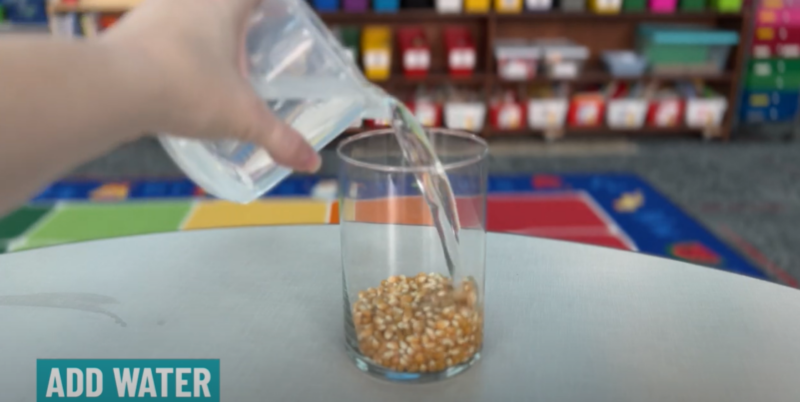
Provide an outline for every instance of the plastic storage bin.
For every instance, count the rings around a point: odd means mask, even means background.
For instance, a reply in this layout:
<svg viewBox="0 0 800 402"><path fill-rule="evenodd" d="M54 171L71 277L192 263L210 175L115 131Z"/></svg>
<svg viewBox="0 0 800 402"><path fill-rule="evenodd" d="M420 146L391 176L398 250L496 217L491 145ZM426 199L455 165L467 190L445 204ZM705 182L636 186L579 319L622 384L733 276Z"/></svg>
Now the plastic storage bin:
<svg viewBox="0 0 800 402"><path fill-rule="evenodd" d="M641 24L638 29L637 42L638 52L646 58L653 72L658 73L684 73L688 72L713 73L723 71L732 46L738 43L739 39L738 32L732 31L716 30L701 26L679 25Z"/></svg>
<svg viewBox="0 0 800 402"><path fill-rule="evenodd" d="M728 106L726 98L715 92L707 88L698 91L690 85L686 84L683 91L685 98L685 123L688 128L701 128L719 127L722 123L723 118Z"/></svg>
<svg viewBox="0 0 800 402"><path fill-rule="evenodd" d="M494 0L494 8L497 13L521 13L523 9L523 0Z"/></svg>
<svg viewBox="0 0 800 402"><path fill-rule="evenodd" d="M685 12L701 12L707 10L707 0L679 0L679 7L680 11Z"/></svg>
<svg viewBox="0 0 800 402"><path fill-rule="evenodd" d="M619 84L611 87L612 90L606 105L606 123L608 127L615 129L637 129L644 126L648 104L643 95L642 85L636 85L632 87L626 84Z"/></svg>
<svg viewBox="0 0 800 402"><path fill-rule="evenodd" d="M521 102L519 102L513 94L509 93L494 99L490 102L489 111L489 119L491 127L497 130L518 130L524 128L526 124L526 105Z"/></svg>
<svg viewBox="0 0 800 402"><path fill-rule="evenodd" d="M456 77L467 77L472 75L476 66L476 50L473 38L469 30L461 27L450 27L445 29L444 36L444 45L446 53L448 70L451 76Z"/></svg>
<svg viewBox="0 0 800 402"><path fill-rule="evenodd" d="M647 0L623 0L622 7L623 12L627 12L636 13L645 12L647 8Z"/></svg>
<svg viewBox="0 0 800 402"><path fill-rule="evenodd" d="M574 127L594 127L602 125L605 105L605 100L602 94L595 92L589 92L585 93L577 93L571 98L567 117L568 125Z"/></svg>
<svg viewBox="0 0 800 402"><path fill-rule="evenodd" d="M406 77L415 78L421 78L427 76L431 62L431 56L430 47L423 29L419 27L408 27L402 28L398 31L398 43L400 48L403 72Z"/></svg>
<svg viewBox="0 0 800 402"><path fill-rule="evenodd" d="M373 4L373 8L375 12L380 13L389 13L398 12L400 5L400 0L374 0Z"/></svg>
<svg viewBox="0 0 800 402"><path fill-rule="evenodd" d="M551 0L526 0L525 5L526 9L530 11L544 11L552 9L553 1Z"/></svg>
<svg viewBox="0 0 800 402"><path fill-rule="evenodd" d="M498 66L498 74L502 79L509 80L528 80L536 77L537 68L541 55L540 49L524 40L510 39L496 41L495 46L495 55Z"/></svg>
<svg viewBox="0 0 800 402"><path fill-rule="evenodd" d="M651 126L664 128L671 127L676 127L680 125L683 114L684 104L683 100L677 93L667 92L663 92L655 95L650 101L648 105L647 120L647 124Z"/></svg>
<svg viewBox="0 0 800 402"><path fill-rule="evenodd" d="M342 7L344 11L351 12L364 12L369 9L369 5L368 0L343 0Z"/></svg>
<svg viewBox="0 0 800 402"><path fill-rule="evenodd" d="M621 12L623 0L590 0L590 8L594 13L599 14L616 14Z"/></svg>
<svg viewBox="0 0 800 402"><path fill-rule="evenodd" d="M340 9L340 0L312 0L311 4L313 8L320 12L334 12Z"/></svg>
<svg viewBox="0 0 800 402"><path fill-rule="evenodd" d="M392 47L391 32L388 27L380 26L368 26L363 29L361 38L362 46L362 62L365 75L369 80L380 81L385 80L389 78L391 70L391 61Z"/></svg>
<svg viewBox="0 0 800 402"><path fill-rule="evenodd" d="M780 10L774 10L770 9L764 10L759 10L756 23L757 26L796 27L800 26L800 8L785 8Z"/></svg>
<svg viewBox="0 0 800 402"><path fill-rule="evenodd" d="M491 0L464 0L464 6L465 12L470 13L488 13L490 10Z"/></svg>
<svg viewBox="0 0 800 402"><path fill-rule="evenodd" d="M574 78L578 76L586 60L589 56L589 51L586 47L578 45L571 41L566 39L553 39L534 42L535 45L541 49L544 61L544 65L547 75L552 78Z"/></svg>
<svg viewBox="0 0 800 402"><path fill-rule="evenodd" d="M482 130L485 121L486 113L486 105L481 102L446 102L444 110L446 128L463 130L475 132Z"/></svg>
<svg viewBox="0 0 800 402"><path fill-rule="evenodd" d="M463 9L463 0L436 0L436 4L435 4L437 12L442 13L461 13Z"/></svg>
<svg viewBox="0 0 800 402"><path fill-rule="evenodd" d="M333 31L345 49L349 57L358 64L359 46L360 32L358 27L350 26L340 26L333 29Z"/></svg>
<svg viewBox="0 0 800 402"><path fill-rule="evenodd" d="M743 0L710 0L710 4L711 8L719 12L733 13L740 12L742 8L743 4Z"/></svg>
<svg viewBox="0 0 800 402"><path fill-rule="evenodd" d="M677 0L649 0L649 7L651 12L656 13L674 13L676 10Z"/></svg>
<svg viewBox="0 0 800 402"><path fill-rule="evenodd" d="M774 57L793 58L800 58L800 26L796 27L761 26L756 28L751 51L752 58L770 58Z"/></svg>
<svg viewBox="0 0 800 402"><path fill-rule="evenodd" d="M559 6L562 11L575 12L585 11L586 7L586 0L560 0Z"/></svg>
<svg viewBox="0 0 800 402"><path fill-rule="evenodd" d="M608 51L603 53L603 59L611 75L615 77L636 77L644 75L647 65L647 61L641 56L631 51Z"/></svg>
<svg viewBox="0 0 800 402"><path fill-rule="evenodd" d="M740 115L740 119L747 123L781 122L794 121L800 105L800 92L794 91L748 91L744 93Z"/></svg>

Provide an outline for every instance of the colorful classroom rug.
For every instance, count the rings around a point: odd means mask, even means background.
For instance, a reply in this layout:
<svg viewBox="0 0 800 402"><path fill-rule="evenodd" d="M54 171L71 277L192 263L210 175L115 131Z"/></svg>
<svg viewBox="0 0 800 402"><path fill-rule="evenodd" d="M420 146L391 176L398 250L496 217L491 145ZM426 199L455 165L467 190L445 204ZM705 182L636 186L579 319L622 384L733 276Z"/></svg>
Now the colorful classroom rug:
<svg viewBox="0 0 800 402"><path fill-rule="evenodd" d="M0 220L0 253L17 251L66 243L149 233L240 226L293 224L336 224L339 220L335 179L316 177L293 177L283 182L263 198L246 206L213 199L188 180L151 180L110 183L87 181L57 183L48 188L29 204ZM753 264L707 230L637 176L619 174L491 176L488 185L487 230L557 239L633 251L682 260L766 280L782 282Z"/></svg>

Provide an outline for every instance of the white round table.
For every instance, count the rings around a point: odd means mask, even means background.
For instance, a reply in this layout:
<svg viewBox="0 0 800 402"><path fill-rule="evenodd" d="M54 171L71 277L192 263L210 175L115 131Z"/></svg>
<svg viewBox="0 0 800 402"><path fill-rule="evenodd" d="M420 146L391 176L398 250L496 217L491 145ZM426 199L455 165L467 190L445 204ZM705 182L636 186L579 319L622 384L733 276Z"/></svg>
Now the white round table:
<svg viewBox="0 0 800 402"><path fill-rule="evenodd" d="M220 358L222 401L409 401L593 401L800 401L800 292L787 287L678 262L601 248L511 235L490 234L487 241L486 334L482 361L465 373L439 383L416 385L390 383L361 373L346 356L344 343L339 230L336 225L225 229L142 236L52 247L0 256L0 400L35 401L36 358Z"/></svg>

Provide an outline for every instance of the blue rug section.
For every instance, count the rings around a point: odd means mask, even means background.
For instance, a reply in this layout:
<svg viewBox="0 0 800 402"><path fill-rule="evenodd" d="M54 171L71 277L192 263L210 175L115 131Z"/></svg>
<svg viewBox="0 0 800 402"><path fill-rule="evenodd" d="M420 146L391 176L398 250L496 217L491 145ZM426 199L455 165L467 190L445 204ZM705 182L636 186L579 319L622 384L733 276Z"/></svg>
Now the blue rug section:
<svg viewBox="0 0 800 402"><path fill-rule="evenodd" d="M640 252L682 260L760 279L771 280L767 274L751 263L637 176L626 174L535 174L537 175L490 176L487 184L489 194L511 194L556 192L568 190L581 191L589 195L604 212L612 220L630 237ZM148 200L170 198L209 197L188 179L172 180L147 180L111 183L96 181L64 182L52 185L34 199L33 203L50 203L63 200L107 201ZM263 197L308 197L320 181L333 181L335 177L293 176L282 182ZM454 177L452 183L456 193L475 191L475 183ZM393 191L418 193L412 180L408 180L398 187L397 183L392 183ZM370 189L377 194L386 192L386 183L376 182L376 188Z"/></svg>

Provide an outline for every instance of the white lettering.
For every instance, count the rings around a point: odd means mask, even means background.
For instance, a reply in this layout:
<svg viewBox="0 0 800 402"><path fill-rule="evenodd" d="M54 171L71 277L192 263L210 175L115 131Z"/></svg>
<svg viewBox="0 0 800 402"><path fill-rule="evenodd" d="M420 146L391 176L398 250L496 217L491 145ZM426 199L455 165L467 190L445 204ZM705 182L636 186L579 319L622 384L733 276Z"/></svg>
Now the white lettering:
<svg viewBox="0 0 800 402"><path fill-rule="evenodd" d="M142 378L139 390L138 397L142 398L146 392L153 398L157 397L157 395L151 369L149 368L145 368L142 374Z"/></svg>
<svg viewBox="0 0 800 402"><path fill-rule="evenodd" d="M194 368L194 397L198 397L202 395L200 393L200 389L202 386L203 393L202 397L209 397L211 396L208 388L208 384L211 378L210 372L204 368Z"/></svg>
<svg viewBox="0 0 800 402"><path fill-rule="evenodd" d="M161 397L168 397L168 382L169 374L173 373L173 368L157 368L155 372L161 375Z"/></svg>
<svg viewBox="0 0 800 402"><path fill-rule="evenodd" d="M65 397L62 382L58 368L52 368L47 388L46 397L51 397L55 393L60 397Z"/></svg>
<svg viewBox="0 0 800 402"><path fill-rule="evenodd" d="M97 397L102 394L103 386L102 373L99 369L95 368L87 368L86 375L86 397Z"/></svg>
<svg viewBox="0 0 800 402"><path fill-rule="evenodd" d="M84 381L83 376L83 371L77 368L66 368L67 384L67 388L66 393L67 397L77 397L83 395L83 385Z"/></svg>
<svg viewBox="0 0 800 402"><path fill-rule="evenodd" d="M128 397L134 397L140 369L138 368L134 368L133 373L133 377L132 379L129 367L124 369L121 377L119 368L113 368L116 384L117 391L119 397L125 397L125 392L127 389Z"/></svg>
<svg viewBox="0 0 800 402"><path fill-rule="evenodd" d="M189 368L176 368L175 372L176 378L176 397L191 397L191 392L183 391L183 386L188 384L188 380L183 380L183 375L191 373L192 370Z"/></svg>

